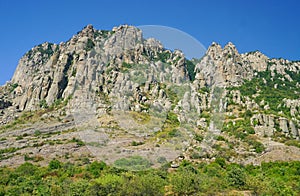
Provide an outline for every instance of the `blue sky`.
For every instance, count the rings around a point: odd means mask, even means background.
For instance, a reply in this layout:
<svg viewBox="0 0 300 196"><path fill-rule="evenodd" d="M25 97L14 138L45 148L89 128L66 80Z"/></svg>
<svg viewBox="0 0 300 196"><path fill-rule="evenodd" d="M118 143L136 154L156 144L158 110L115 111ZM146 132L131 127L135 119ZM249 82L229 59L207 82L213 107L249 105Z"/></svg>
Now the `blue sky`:
<svg viewBox="0 0 300 196"><path fill-rule="evenodd" d="M19 60L26 52L34 46L46 41L57 43L67 40L88 24L93 24L96 29L110 29L121 24L140 25L163 25L179 29L193 36L207 48L214 41L219 43L223 46L229 41L234 43L240 52L259 50L268 56L277 58L282 57L291 60L300 60L300 1L294 0L277 1L265 0L254 0L250 1L236 0L163 0L84 0L79 1L63 0L40 1L34 0L0 0L0 22L1 26L0 43L0 85L11 78Z"/></svg>

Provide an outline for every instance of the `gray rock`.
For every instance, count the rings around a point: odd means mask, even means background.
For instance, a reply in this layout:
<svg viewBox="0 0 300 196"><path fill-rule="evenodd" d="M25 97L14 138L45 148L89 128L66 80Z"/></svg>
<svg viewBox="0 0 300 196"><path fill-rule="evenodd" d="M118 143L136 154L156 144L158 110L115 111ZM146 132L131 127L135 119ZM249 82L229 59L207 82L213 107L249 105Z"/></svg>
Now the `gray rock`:
<svg viewBox="0 0 300 196"><path fill-rule="evenodd" d="M281 118L283 117L279 118L279 125L281 130L285 133L289 133L288 124L288 122L286 118Z"/></svg>

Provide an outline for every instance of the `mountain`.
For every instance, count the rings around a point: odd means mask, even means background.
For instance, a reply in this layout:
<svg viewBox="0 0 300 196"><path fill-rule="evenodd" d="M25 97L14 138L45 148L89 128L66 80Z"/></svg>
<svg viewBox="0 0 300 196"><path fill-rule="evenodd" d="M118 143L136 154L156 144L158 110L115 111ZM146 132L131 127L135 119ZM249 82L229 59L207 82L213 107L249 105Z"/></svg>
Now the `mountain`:
<svg viewBox="0 0 300 196"><path fill-rule="evenodd" d="M265 161L288 160L300 160L299 142L300 108L299 93L300 71L300 62L294 62L283 59L271 59L258 51L240 54L233 44L229 42L223 49L218 43L212 43L203 58L188 60L180 50L167 50L159 41L152 38L144 39L141 30L133 26L124 25L114 28L110 31L94 29L93 25L88 25L66 42L58 44L44 43L29 50L20 60L12 80L0 88L0 139L0 165L19 165L26 161L32 161L44 165L54 158L63 161L79 162L83 164L93 160L101 160L122 167L127 157L141 158L147 166L157 167L170 161L175 169L183 159L195 162L210 162L220 157L231 163L251 164L260 164ZM145 167L138 165L136 169Z"/></svg>

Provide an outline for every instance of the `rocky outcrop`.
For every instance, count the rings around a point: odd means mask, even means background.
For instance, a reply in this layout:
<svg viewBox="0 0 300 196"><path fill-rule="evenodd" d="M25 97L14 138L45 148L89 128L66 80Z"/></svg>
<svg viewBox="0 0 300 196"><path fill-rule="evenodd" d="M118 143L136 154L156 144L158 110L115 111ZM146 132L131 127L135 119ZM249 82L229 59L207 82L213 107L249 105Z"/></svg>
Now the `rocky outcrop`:
<svg viewBox="0 0 300 196"><path fill-rule="evenodd" d="M253 55L248 55L252 57L248 58L243 55L239 54L235 46L231 43L229 43L222 49L220 45L216 43L212 43L202 60L198 63L196 68L197 74L196 78L202 78L201 75L203 76L205 81L205 85L209 86L213 85L222 86L236 86L240 84L245 79L249 79L253 77L254 73L254 69L257 69L257 66L251 67L252 62L258 59ZM267 64L264 61L263 64Z"/></svg>
<svg viewBox="0 0 300 196"><path fill-rule="evenodd" d="M201 87L214 85L221 86L239 86L245 79L249 80L256 76L260 72L270 70L272 75L276 73L286 76L282 79L291 81L292 79L287 72L294 72L298 74L300 69L300 62L293 62L283 59L270 59L259 51L251 52L243 54L239 54L236 48L233 44L229 42L223 49L218 43L212 43L208 49L205 55L202 59L197 65L195 69L197 73L196 78L197 82Z"/></svg>
<svg viewBox="0 0 300 196"><path fill-rule="evenodd" d="M75 90L85 89L85 92L96 92L105 94L116 103L114 107L117 109L126 109L139 111L142 104L150 104L149 98L157 99L162 108L168 105L167 96L163 89L159 89L159 82L172 83L180 85L189 80L186 69L186 60L184 54L180 51L176 51L172 52L164 49L160 42L152 38L146 40L142 38L142 32L135 27L126 25L116 27L111 31L99 31L88 25L76 35L75 35L66 43L55 44L45 43L33 48L21 58L11 82L19 86L14 90L13 100L13 104L21 110L35 110L40 108L42 102L46 102L49 107L55 100L62 99L75 95ZM137 66L135 70L128 69L133 66ZM131 93L135 95L131 97L125 96ZM87 95L81 95L77 93L76 96L89 96ZM194 101L198 108L199 102ZM146 84L145 88L139 86ZM148 93L150 97L143 96ZM197 100L194 94L193 98ZM139 89L138 93L135 89Z"/></svg>
<svg viewBox="0 0 300 196"><path fill-rule="evenodd" d="M283 101L283 105L288 108L290 109L290 113L294 118L295 116L300 114L300 100L294 100L288 99L284 99Z"/></svg>
<svg viewBox="0 0 300 196"><path fill-rule="evenodd" d="M195 66L194 72L195 76L194 81L190 81L187 65L187 60L182 52L178 50L172 51L165 49L159 41L152 38L148 39L143 39L141 30L132 26L124 25L114 28L110 31L95 30L92 25L88 25L66 42L58 44L44 43L33 48L21 58L10 85L15 87L5 92L10 99L0 101L0 109L4 109L10 106L20 110L36 110L52 104L57 100L75 97L69 106L75 108L80 105L79 100L87 100L95 103L96 113L100 115L111 109L141 112L148 112L154 108L158 111L168 111L173 108L181 122L191 122L195 125L204 125L203 120L198 119L200 114L211 109L212 102L218 99L223 99L213 108L226 112L227 106L230 101L250 110L259 110L259 105L252 99L242 96L239 90L226 90L218 98L212 89L219 88L236 87L242 84L245 79L249 80L258 76L258 72L269 70L272 74L279 73L284 76L282 80L293 80L288 72L298 73L300 69L300 63L279 59L270 59L258 51L240 54L233 44L229 42L223 49L218 43L212 43L205 55ZM273 135L275 127L275 121L277 121L281 130L286 133L290 133L296 138L298 134L297 123L287 119L279 119L270 115L257 114L253 117L257 122L256 127L264 127L263 135ZM289 108L293 118L299 114L300 101L285 99L283 105ZM268 104L263 109L268 109ZM221 98L226 95L226 99Z"/></svg>
<svg viewBox="0 0 300 196"><path fill-rule="evenodd" d="M288 136L293 136L291 137L298 138L299 136L299 129L298 129L293 121L286 118L281 117L277 117L273 115L259 114L255 114L251 119L251 123L254 127L256 131L256 133L261 135L264 136L273 136L276 131L279 131L283 133ZM276 123L278 126L278 130L276 130Z"/></svg>
<svg viewBox="0 0 300 196"><path fill-rule="evenodd" d="M260 154L261 149L255 149L259 143L251 142L257 138L257 142L268 143L274 137L286 137L285 139L299 138L299 111L300 105L296 88L300 86L298 76L300 68L300 63L281 59L270 59L258 51L240 54L232 42L223 47L213 42L202 59L188 61L180 50L169 51L160 42L152 38L144 40L141 30L135 27L126 25L115 27L110 31L96 30L92 25L88 25L66 42L58 44L44 43L33 48L22 57L11 81L0 88L0 125L8 124L8 132L4 131L2 135L12 137L8 141L15 146L13 132L21 136L23 132L33 134L38 129L43 133L72 128L71 132L77 132L94 154L102 158L107 155L114 158L110 160L112 162L123 155L130 156L134 153L153 158L154 163L162 152L169 162L183 152L189 157L202 157L206 160L225 153L229 162ZM291 84L296 92L284 99L274 107L273 100L259 97L262 91L257 85L269 87L270 80L279 83L270 85L276 90ZM254 77L254 86L249 85L241 86L247 80L251 81ZM133 141L140 141L138 146L129 144ZM224 129L223 125L227 125L229 133ZM255 135L247 135L254 133L250 126L254 127ZM61 126L50 125L58 122ZM267 98L273 95L268 91ZM253 87L249 93L248 86ZM72 130L75 126L79 130ZM38 139L44 140L44 136Z"/></svg>
<svg viewBox="0 0 300 196"><path fill-rule="evenodd" d="M9 107L13 105L12 104L10 101L6 100L4 100L0 98L0 109L4 109Z"/></svg>

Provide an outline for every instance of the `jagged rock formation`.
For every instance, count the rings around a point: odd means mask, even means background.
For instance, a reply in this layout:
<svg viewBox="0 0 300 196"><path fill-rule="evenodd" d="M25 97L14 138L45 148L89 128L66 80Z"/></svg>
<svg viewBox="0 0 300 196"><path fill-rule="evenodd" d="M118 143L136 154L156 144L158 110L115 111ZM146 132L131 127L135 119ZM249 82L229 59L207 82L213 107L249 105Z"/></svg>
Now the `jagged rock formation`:
<svg viewBox="0 0 300 196"><path fill-rule="evenodd" d="M58 44L44 43L33 48L22 57L11 81L0 89L0 123L5 125L31 111L43 111L42 119L57 118L64 122L74 121L77 127L82 130L81 137L90 139L86 143L98 142L107 146L107 152L90 144L90 150L96 153L111 154L112 149L126 148L118 154L125 155L136 152L151 157L151 153L163 153L169 160L179 155L178 152L172 154L170 148L163 148L165 144L182 143L175 148L187 156L200 158L214 156L224 152L216 150L213 146L222 146L229 153L237 154L235 158L230 157L226 159L235 162L243 162L245 154L254 157L261 152L256 147L250 134L257 136L259 141L264 142L264 137L274 138L279 141L278 133L289 139L299 139L299 111L300 105L298 92L300 63L281 59L270 59L258 51L240 54L232 43L228 43L224 48L213 42L202 59L195 61L186 59L183 53L178 50L172 51L165 49L159 41L152 38L144 40L141 30L132 26L124 25L114 28L110 31L96 30L92 25L88 25L66 42ZM237 138L231 138L237 132L243 132L243 145L234 149L230 149ZM274 104L267 93L270 88L281 94ZM127 146L134 138L145 146L142 150ZM213 143L216 134L221 135L224 140ZM285 96L281 92L285 90L292 92ZM101 136L102 140L93 138L93 134ZM234 131L229 134L222 129ZM111 155L115 160L119 157ZM200 152L194 150L202 148ZM91 129L97 130L96 134Z"/></svg>

